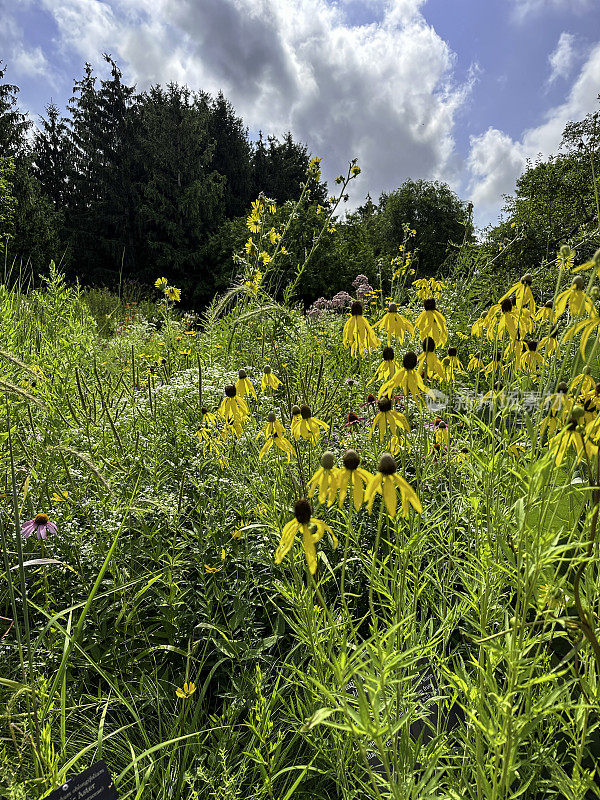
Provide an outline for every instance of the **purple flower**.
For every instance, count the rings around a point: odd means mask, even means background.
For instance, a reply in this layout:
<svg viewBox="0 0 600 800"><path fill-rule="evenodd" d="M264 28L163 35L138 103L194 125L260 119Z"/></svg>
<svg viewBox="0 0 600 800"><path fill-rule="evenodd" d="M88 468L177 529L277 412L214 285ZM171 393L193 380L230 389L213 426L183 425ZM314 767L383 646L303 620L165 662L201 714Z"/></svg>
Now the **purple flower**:
<svg viewBox="0 0 600 800"><path fill-rule="evenodd" d="M369 280L365 275L361 274L359 274L352 283L352 286L357 289L363 285L368 285L369 284Z"/></svg>
<svg viewBox="0 0 600 800"><path fill-rule="evenodd" d="M366 284L362 284L357 287L356 292L357 299L362 302L366 297L369 293L373 291L373 288L367 282Z"/></svg>
<svg viewBox="0 0 600 800"><path fill-rule="evenodd" d="M21 533L24 539L27 539L34 531L39 541L40 540L46 540L48 532L56 535L57 529L55 523L49 521L48 516L44 513L38 513L34 518L23 523L21 527Z"/></svg>
<svg viewBox="0 0 600 800"><path fill-rule="evenodd" d="M331 308L331 302L323 297L321 297L312 303L307 312L308 316L312 317L316 317L320 316L322 312Z"/></svg>
<svg viewBox="0 0 600 800"><path fill-rule="evenodd" d="M343 310L352 304L353 299L346 291L341 291L334 296L331 301L331 308L338 310Z"/></svg>

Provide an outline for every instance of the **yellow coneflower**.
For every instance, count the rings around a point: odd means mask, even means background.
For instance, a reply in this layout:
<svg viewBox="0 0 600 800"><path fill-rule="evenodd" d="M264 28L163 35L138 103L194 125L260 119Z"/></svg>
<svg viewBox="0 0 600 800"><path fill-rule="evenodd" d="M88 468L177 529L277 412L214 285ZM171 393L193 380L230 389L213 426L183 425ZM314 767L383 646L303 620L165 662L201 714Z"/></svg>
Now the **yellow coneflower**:
<svg viewBox="0 0 600 800"><path fill-rule="evenodd" d="M245 370L241 369L238 373L238 380L235 385L236 391L238 396L244 398L251 395L257 400L257 394L252 384L248 378Z"/></svg>
<svg viewBox="0 0 600 800"><path fill-rule="evenodd" d="M242 397L238 396L235 385L227 385L224 389L225 396L220 404L218 414L227 421L232 419L241 425L249 415L249 410L245 401Z"/></svg>
<svg viewBox="0 0 600 800"><path fill-rule="evenodd" d="M405 397L408 397L411 393L415 399L420 401L422 392L427 392L428 390L419 372L416 368L419 360L413 351L408 351L403 358L402 365L393 377L380 388L380 396L387 394L390 398L397 387L401 389Z"/></svg>
<svg viewBox="0 0 600 800"><path fill-rule="evenodd" d="M408 482L397 474L396 461L390 453L385 453L380 457L377 473L371 477L367 486L364 497L369 514L372 510L376 494L381 494L389 515L395 518L397 507L397 489L400 493L402 505L402 516L406 517L409 512L409 503L417 513L422 513L422 507L419 499L415 492Z"/></svg>
<svg viewBox="0 0 600 800"><path fill-rule="evenodd" d="M445 444L447 447L449 444L449 431L446 423L442 419L437 425L434 435L435 441L438 444Z"/></svg>
<svg viewBox="0 0 600 800"><path fill-rule="evenodd" d="M570 312L573 317L577 317L585 313L592 317L596 316L596 311L593 303L589 296L583 291L584 283L584 278L580 275L576 275L570 288L562 292L556 299L555 307L557 319L564 313L568 305Z"/></svg>
<svg viewBox="0 0 600 800"><path fill-rule="evenodd" d="M457 354L457 348L453 347L448 347L448 354L441 362L446 382L454 382L456 374L463 372L462 365Z"/></svg>
<svg viewBox="0 0 600 800"><path fill-rule="evenodd" d="M441 381L445 380L445 372L441 362L435 352L436 345L434 339L428 336L422 343L422 353L419 355L417 368L425 377L437 379Z"/></svg>
<svg viewBox="0 0 600 800"><path fill-rule="evenodd" d="M439 299L447 285L443 281L432 278L422 278L413 281L412 284L416 289L418 298L423 300L431 298Z"/></svg>
<svg viewBox="0 0 600 800"><path fill-rule="evenodd" d="M360 456L353 450L348 450L343 457L343 467L338 470L336 478L336 489L339 493L338 505L341 509L349 488L351 493L352 501L357 512L360 509L364 500L364 494L365 488L371 478L371 474L364 469L360 467Z"/></svg>
<svg viewBox="0 0 600 800"><path fill-rule="evenodd" d="M221 440L225 441L229 438L241 438L243 431L242 420L234 417L229 417L225 419L224 424L221 430L220 437Z"/></svg>
<svg viewBox="0 0 600 800"><path fill-rule="evenodd" d="M330 527L322 521L312 517L312 508L310 502L304 498L297 501L294 506L294 518L284 526L279 544L275 554L275 563L280 564L293 545L296 534L302 534L305 557L310 572L314 575L317 568L316 545L327 532L331 536L334 548L338 546L338 541ZM311 525L316 531L311 531Z"/></svg>
<svg viewBox="0 0 600 800"><path fill-rule="evenodd" d="M486 326L487 320L487 315L483 315L478 319L474 322L471 328L471 335L480 338L482 337Z"/></svg>
<svg viewBox="0 0 600 800"><path fill-rule="evenodd" d="M556 353L560 357L560 345L558 341L558 330L556 327L551 330L549 334L541 339L538 346L540 350L545 350L546 355L550 356Z"/></svg>
<svg viewBox="0 0 600 800"><path fill-rule="evenodd" d="M370 324L363 316L363 305L358 301L354 301L351 306L351 315L345 324L343 330L343 343L345 347L350 347L352 356L358 355L362 355L365 350L370 353L372 349L380 345L380 341Z"/></svg>
<svg viewBox="0 0 600 800"><path fill-rule="evenodd" d="M273 373L270 365L265 365L263 368L263 375L261 381L261 391L264 393L269 393L267 390L274 393L281 384L281 382Z"/></svg>
<svg viewBox="0 0 600 800"><path fill-rule="evenodd" d="M461 450L453 454L451 458L451 462L460 465L464 464L464 462L468 460L470 453L469 449L467 447L463 447Z"/></svg>
<svg viewBox="0 0 600 800"><path fill-rule="evenodd" d="M182 690L181 688L176 688L176 695L181 699L186 699L190 697L196 690L196 685L192 682L185 682Z"/></svg>
<svg viewBox="0 0 600 800"><path fill-rule="evenodd" d="M556 466L560 466L568 449L573 448L576 452L576 460L579 462L584 455L589 459L597 453L598 449L590 440L585 430L579 423L585 412L582 406L578 405L573 407L568 421L564 428L551 439L549 445L549 452L554 455Z"/></svg>
<svg viewBox="0 0 600 800"><path fill-rule="evenodd" d="M181 289L171 286L167 286L163 291L166 298L174 302L179 302L181 298Z"/></svg>
<svg viewBox="0 0 600 800"><path fill-rule="evenodd" d="M572 398L568 398L568 385L563 381L556 386L556 392L552 394L545 400L545 404L548 408L547 415L542 421L540 427L540 433L542 433L547 429L549 437L553 436L561 425L566 415L570 413L573 403Z"/></svg>
<svg viewBox="0 0 600 800"><path fill-rule="evenodd" d="M501 340L504 338L504 334L507 333L512 341L517 338L517 318L511 298L507 297L500 303L492 307L488 313L487 324L487 336L490 341Z"/></svg>
<svg viewBox="0 0 600 800"><path fill-rule="evenodd" d="M376 381L382 381L391 379L395 373L399 369L399 365L395 360L393 347L388 346L383 348L382 354L383 358L382 362L378 367L375 374L368 383L367 386Z"/></svg>
<svg viewBox="0 0 600 800"><path fill-rule="evenodd" d="M167 278L163 277L156 279L155 284L154 284L156 288L160 290L164 290L167 286L168 282Z"/></svg>
<svg viewBox="0 0 600 800"><path fill-rule="evenodd" d="M387 334L387 343L389 346L393 335L401 344L407 334L412 338L414 334L414 327L410 321L398 313L397 303L389 303L388 312L374 326L374 330L384 330Z"/></svg>
<svg viewBox="0 0 600 800"><path fill-rule="evenodd" d="M538 348L538 342L534 340L526 341L527 349L521 356L518 366L525 371L532 374L537 373L539 369L544 363L544 358Z"/></svg>
<svg viewBox="0 0 600 800"><path fill-rule="evenodd" d="M383 396L377 402L379 411L375 417L370 430L369 437L373 436L376 426L379 430L379 434L380 442L383 442L387 428L390 428L392 435L397 435L397 430L401 429L410 434L410 426L404 414L393 409L391 401L387 396Z"/></svg>
<svg viewBox="0 0 600 800"><path fill-rule="evenodd" d="M262 460L274 446L286 454L288 463L295 451L292 444L285 436L285 431L282 424L278 421L274 412L270 412L267 417L267 423L263 429L258 433L256 439L263 435L265 438L265 442L259 453L259 460Z"/></svg>
<svg viewBox="0 0 600 800"><path fill-rule="evenodd" d="M591 368L587 365L583 368L582 372L574 377L569 388L572 393L584 395L595 388L595 382L591 375Z"/></svg>
<svg viewBox="0 0 600 800"><path fill-rule="evenodd" d="M484 366L482 358L481 351L477 351L476 353L471 356L467 365L467 371L471 372L474 371L478 371L482 370Z"/></svg>
<svg viewBox="0 0 600 800"><path fill-rule="evenodd" d="M421 340L431 337L434 341L436 346L444 344L448 337L447 325L444 316L437 310L435 298L428 298L423 301L423 310L416 319L416 327L418 328Z"/></svg>
<svg viewBox="0 0 600 800"><path fill-rule="evenodd" d="M337 475L338 471L335 465L335 457L334 453L330 451L326 451L321 458L321 466L315 473L308 484L308 497L311 498L314 494L318 492L318 500L320 504L324 504L327 500L327 505L331 505L335 498L337 482Z"/></svg>
<svg viewBox="0 0 600 800"><path fill-rule="evenodd" d="M498 302L501 303L506 299L510 297L514 294L516 297L516 301L515 305L517 310L524 308L528 308L531 313L535 313L536 306L531 287L533 279L530 273L525 275L516 283L502 296Z"/></svg>
<svg viewBox="0 0 600 800"><path fill-rule="evenodd" d="M492 374L502 374L504 367L502 363L503 358L503 354L500 350L496 349L492 354L492 360L486 366L484 370L484 375L488 376Z"/></svg>
<svg viewBox="0 0 600 800"><path fill-rule="evenodd" d="M291 431L294 438L297 442L301 438L314 443L320 438L321 432L320 428L325 430L329 430L329 425L313 416L309 407L305 404L299 407L300 415L294 415L291 425Z"/></svg>
<svg viewBox="0 0 600 800"><path fill-rule="evenodd" d="M202 425L217 425L217 417L215 413L209 411L206 407L202 407L201 411L202 415Z"/></svg>
<svg viewBox="0 0 600 800"><path fill-rule="evenodd" d="M593 388L582 394L583 404L585 410L592 409L595 411L600 409L600 382L593 387Z"/></svg>
<svg viewBox="0 0 600 800"><path fill-rule="evenodd" d="M552 322L554 321L554 304L552 300L549 300L543 305L539 308L536 314L536 321L541 322L549 321Z"/></svg>

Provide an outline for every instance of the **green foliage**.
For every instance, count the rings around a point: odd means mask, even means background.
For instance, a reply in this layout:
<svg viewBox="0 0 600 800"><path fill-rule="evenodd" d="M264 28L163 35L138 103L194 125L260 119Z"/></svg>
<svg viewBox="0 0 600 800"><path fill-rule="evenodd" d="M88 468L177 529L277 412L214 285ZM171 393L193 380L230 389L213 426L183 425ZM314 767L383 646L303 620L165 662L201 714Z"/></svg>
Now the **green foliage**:
<svg viewBox="0 0 600 800"><path fill-rule="evenodd" d="M14 225L14 218L16 203L13 192L13 178L15 169L13 159L6 157L0 158L0 239L1 251L3 254L8 240L11 236Z"/></svg>
<svg viewBox="0 0 600 800"><path fill-rule="evenodd" d="M403 225L407 224L416 231L415 247L419 273L428 276L441 273L453 259L453 245L457 247L464 242L473 240L473 229L466 203L462 202L447 185L438 181L431 182L408 179L400 188L389 194L383 194L380 199L377 226L380 252L389 258L396 256L398 247L404 239Z"/></svg>

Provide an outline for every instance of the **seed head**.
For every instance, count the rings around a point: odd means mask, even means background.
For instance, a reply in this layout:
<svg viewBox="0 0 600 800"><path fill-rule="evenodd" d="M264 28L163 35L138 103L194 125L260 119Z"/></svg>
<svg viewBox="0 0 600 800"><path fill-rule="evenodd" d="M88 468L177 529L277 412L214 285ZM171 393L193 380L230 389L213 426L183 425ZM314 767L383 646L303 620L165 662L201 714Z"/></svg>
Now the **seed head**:
<svg viewBox="0 0 600 800"><path fill-rule="evenodd" d="M560 248L559 252L562 258L564 259L568 258L571 254L571 249L569 245L563 244Z"/></svg>
<svg viewBox="0 0 600 800"><path fill-rule="evenodd" d="M398 309L397 304L393 302L391 304L390 302L388 309L389 313L396 313Z"/></svg>
<svg viewBox="0 0 600 800"><path fill-rule="evenodd" d="M584 278L580 275L576 275L573 280L572 287L577 290L583 290L584 284Z"/></svg>
<svg viewBox="0 0 600 800"><path fill-rule="evenodd" d="M448 356L452 358L456 357L457 355L457 348L455 347L449 347L448 350Z"/></svg>
<svg viewBox="0 0 600 800"><path fill-rule="evenodd" d="M386 346L383 350L382 354L383 356L383 360L386 361L393 361L394 357L394 351L392 347Z"/></svg>
<svg viewBox="0 0 600 800"><path fill-rule="evenodd" d="M359 316L363 314L363 306L361 302L359 301L354 301L351 306L351 315L355 316Z"/></svg>
<svg viewBox="0 0 600 800"><path fill-rule="evenodd" d="M418 360L416 354L412 351L408 351L403 358L403 365L404 369L409 370L413 370L417 366Z"/></svg>
<svg viewBox="0 0 600 800"><path fill-rule="evenodd" d="M303 404L300 408L300 413L303 419L307 419L311 418L312 415L311 410L308 405Z"/></svg>
<svg viewBox="0 0 600 800"><path fill-rule="evenodd" d="M348 470L353 471L357 469L360 463L360 457L355 450L350 449L345 453L343 457L343 461L344 467Z"/></svg>
<svg viewBox="0 0 600 800"><path fill-rule="evenodd" d="M309 523L312 515L312 508L310 503L307 499L303 498L295 502L294 507L294 514L298 523L305 525Z"/></svg>
<svg viewBox="0 0 600 800"><path fill-rule="evenodd" d="M428 298L423 301L423 306L425 311L432 311L436 310L436 302L435 298Z"/></svg>
<svg viewBox="0 0 600 800"><path fill-rule="evenodd" d="M34 522L38 525L46 525L49 521L49 516L44 513L37 513L34 519Z"/></svg>
<svg viewBox="0 0 600 800"><path fill-rule="evenodd" d="M544 305L545 308L551 310L553 307L553 302L552 300L548 300Z"/></svg>
<svg viewBox="0 0 600 800"><path fill-rule="evenodd" d="M321 466L326 470L330 470L333 468L335 461L335 454L331 451L326 451L322 454L321 461Z"/></svg>
<svg viewBox="0 0 600 800"><path fill-rule="evenodd" d="M566 382L562 381L557 385L557 392L559 393L566 394L568 391L568 386Z"/></svg>
<svg viewBox="0 0 600 800"><path fill-rule="evenodd" d="M243 380L247 378L247 374L245 370L241 369L240 369L238 373L238 376L240 380Z"/></svg>
<svg viewBox="0 0 600 800"><path fill-rule="evenodd" d="M291 411L292 415L295 416L299 415L301 414L301 410L300 406L296 405L293 405Z"/></svg>
<svg viewBox="0 0 600 800"><path fill-rule="evenodd" d="M501 305L501 309L503 313L508 313L512 311L513 304L511 299L510 298L506 298L502 301Z"/></svg>
<svg viewBox="0 0 600 800"><path fill-rule="evenodd" d="M427 337L422 343L423 352L430 353L434 352L436 347L434 339L431 337Z"/></svg>
<svg viewBox="0 0 600 800"><path fill-rule="evenodd" d="M269 365L265 365L263 368L263 373L268 375L269 374L272 372L271 366Z"/></svg>
<svg viewBox="0 0 600 800"><path fill-rule="evenodd" d="M397 469L395 460L393 455L389 453L383 453L379 461L378 467L378 471L384 475L391 475L395 473Z"/></svg>
<svg viewBox="0 0 600 800"><path fill-rule="evenodd" d="M367 403L372 404L373 404L376 402L376 398L371 392L367 397L366 399Z"/></svg>
<svg viewBox="0 0 600 800"><path fill-rule="evenodd" d="M268 413L267 420L270 423L274 423L276 420L276 416L275 412L272 411Z"/></svg>
<svg viewBox="0 0 600 800"><path fill-rule="evenodd" d="M377 402L378 407L380 412L385 413L390 411L392 407L391 400L386 396L382 396Z"/></svg>
<svg viewBox="0 0 600 800"><path fill-rule="evenodd" d="M538 342L534 340L530 340L526 342L528 348L530 352L534 352L537 350Z"/></svg>
<svg viewBox="0 0 600 800"><path fill-rule="evenodd" d="M232 398L236 396L237 391L234 385L228 385L224 387L224 392L227 397Z"/></svg>
<svg viewBox="0 0 600 800"><path fill-rule="evenodd" d="M521 283L528 286L531 286L533 280L531 274L527 273L528 274L523 275L521 279Z"/></svg>

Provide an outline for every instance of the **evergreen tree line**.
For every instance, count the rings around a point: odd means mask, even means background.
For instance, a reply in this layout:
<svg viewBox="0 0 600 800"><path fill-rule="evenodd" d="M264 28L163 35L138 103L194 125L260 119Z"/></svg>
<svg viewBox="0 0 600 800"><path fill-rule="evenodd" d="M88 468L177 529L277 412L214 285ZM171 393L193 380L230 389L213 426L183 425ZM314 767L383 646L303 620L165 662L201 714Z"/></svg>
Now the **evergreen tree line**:
<svg viewBox="0 0 600 800"><path fill-rule="evenodd" d="M284 220L287 204L300 197L311 153L289 133L280 138L270 135L251 142L248 130L222 92L217 97L173 83L139 93L124 81L117 64L106 54L109 76L100 80L87 63L82 78L76 81L64 115L51 103L36 127L18 108L18 87L5 81L5 71L0 63L0 250L7 260L36 276L46 272L51 257L82 284L115 287L122 280L148 285L160 274L182 288L187 304L201 306L237 276L233 253L242 249L248 234L246 218L252 200L261 192L276 200ZM598 246L598 205L594 182L600 171L598 114L566 127L560 155L531 164L517 182L514 196L506 197L505 219L477 242L473 234L472 205L460 200L445 182L410 180L375 202L369 197L357 210L337 219L304 271L299 295L306 303L348 288L357 273L365 274L374 284L398 253L407 229L417 231L410 243L414 266L422 276L449 272L467 250L471 259L485 258L510 243L494 268L515 274L552 259L561 243L580 244L586 252ZM328 186L312 178L308 200L290 226L286 240L287 254L282 286L302 262L322 224Z"/></svg>

